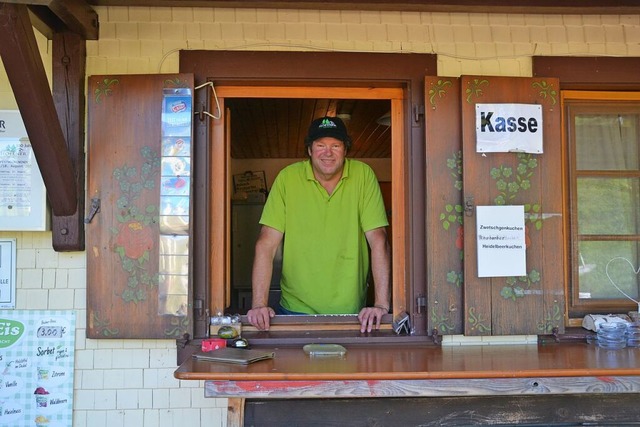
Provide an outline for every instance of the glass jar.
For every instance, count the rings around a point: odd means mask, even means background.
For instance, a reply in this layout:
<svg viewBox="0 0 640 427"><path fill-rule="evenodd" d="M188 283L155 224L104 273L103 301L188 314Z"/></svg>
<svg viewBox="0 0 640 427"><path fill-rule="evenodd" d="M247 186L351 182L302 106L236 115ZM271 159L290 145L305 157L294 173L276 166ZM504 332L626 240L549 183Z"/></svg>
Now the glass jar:
<svg viewBox="0 0 640 427"><path fill-rule="evenodd" d="M627 332L626 336L627 340L627 347L640 347L640 321L636 321L634 322L630 322L627 326Z"/></svg>
<svg viewBox="0 0 640 427"><path fill-rule="evenodd" d="M611 323L602 323L598 325L597 332L597 345L602 348L614 350L626 347L627 343L627 322L613 322Z"/></svg>

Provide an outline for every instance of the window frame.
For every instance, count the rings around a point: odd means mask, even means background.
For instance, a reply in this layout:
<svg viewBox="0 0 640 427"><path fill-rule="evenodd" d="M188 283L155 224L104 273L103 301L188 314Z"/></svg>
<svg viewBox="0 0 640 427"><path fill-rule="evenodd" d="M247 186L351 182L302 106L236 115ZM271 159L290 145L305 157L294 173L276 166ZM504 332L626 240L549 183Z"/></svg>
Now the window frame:
<svg viewBox="0 0 640 427"><path fill-rule="evenodd" d="M640 57L611 57L593 56L589 57L563 56L533 56L532 61L532 73L533 77L551 76L558 77L561 83L560 88L561 97L567 91L621 91L640 91L640 74L636 71L640 65ZM567 296L566 300L565 314L568 326L581 326L583 314L572 310L571 301L571 279L569 257L571 242L568 235L569 230L568 225L570 212L567 206L563 213L565 220L565 263L567 267L565 275L565 292ZM566 196L568 181L563 181L563 188ZM565 134L563 125L563 148L566 147ZM569 201L565 199L565 207Z"/></svg>
<svg viewBox="0 0 640 427"><path fill-rule="evenodd" d="M639 236L624 238L618 236L600 235L594 238L581 238L578 232L577 181L582 174L576 169L576 153L575 136L572 132L572 108L586 106L596 106L600 105L609 107L618 104L622 106L627 106L631 103L640 103L640 92L587 91L571 90L564 90L561 94L561 98L563 113L563 144L565 148L565 165L567 172L565 176L566 202L567 206L565 215L567 232L566 243L567 250L566 257L568 269L567 292L567 313L570 319L575 319L573 323L586 314L620 312L624 312L638 309L637 305L625 298L584 300L579 298L579 251L578 247L580 241L606 241L610 240L629 241L637 241ZM622 174L624 175L640 177L640 171L636 171ZM606 175L619 175L614 172Z"/></svg>
<svg viewBox="0 0 640 427"><path fill-rule="evenodd" d="M425 132L424 113L421 109L425 101L423 88L425 75L437 74L437 56L433 54L407 54L348 52L243 51L180 50L179 55L179 70L186 73L193 73L196 88L210 81L217 86L230 85L257 85L276 87L297 84L301 86L384 87L402 88L405 92L403 107L405 118L402 124L406 156L402 165L406 186L404 220L412 233L405 236L406 269L403 273L403 285L406 289L407 311L411 317L414 336L427 336L427 315L417 302L426 295L425 236L425 190L420 184L424 180L425 158ZM198 117L194 122L194 193L193 198L194 220L194 245L192 254L194 322L192 338L199 339L209 337L209 317L213 310L209 305L213 271L210 267L211 253L220 249L210 246L210 240L198 237L208 235L209 209L216 197L209 189L211 174L220 173L209 168L211 123L204 111L217 113L216 106L209 104L210 88L204 88L195 92L194 109Z"/></svg>
<svg viewBox="0 0 640 427"><path fill-rule="evenodd" d="M391 108L392 155L391 159L392 179L392 206L393 214L390 224L394 231L392 235L392 269L391 273L392 313L401 313L407 311L407 295L405 274L406 264L405 237L406 233L405 208L406 181L404 177L405 151L403 124L405 120L404 106L405 90L400 87L394 87L284 86L277 87L233 84L217 86L211 97L210 105L220 105L220 119L211 121L209 168L216 173L210 174L209 187L213 196L209 201L210 219L208 223L210 247L225 249L220 251L211 251L208 268L212 273L209 305L214 313L223 312L230 303L231 269L230 265L231 237L231 207L232 175L230 168L230 138L228 130L232 119L226 112L225 100L235 98L274 98L309 99L316 98L389 100ZM318 317L296 316L292 318L275 317L271 331L294 331L301 326L308 330L360 330L355 316L329 316ZM383 330L391 330L391 316L385 316ZM247 330L252 331L254 327L246 326Z"/></svg>

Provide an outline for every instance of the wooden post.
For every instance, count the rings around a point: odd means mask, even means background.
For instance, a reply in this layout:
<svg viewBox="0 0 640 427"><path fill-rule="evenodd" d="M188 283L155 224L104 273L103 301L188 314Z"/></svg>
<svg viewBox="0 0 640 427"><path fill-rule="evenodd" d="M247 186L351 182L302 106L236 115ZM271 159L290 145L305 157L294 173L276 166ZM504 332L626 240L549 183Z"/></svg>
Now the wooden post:
<svg viewBox="0 0 640 427"><path fill-rule="evenodd" d="M228 401L227 424L227 427L244 427L244 414L245 398L229 398Z"/></svg>
<svg viewBox="0 0 640 427"><path fill-rule="evenodd" d="M67 31L55 33L53 37L53 98L59 121L62 125L68 152L72 162L75 175L75 186L77 193L77 208L74 214L68 215L59 215L53 212L52 217L52 244L55 251L82 251L85 247L84 219L85 203L85 156L84 152L85 106L85 94L86 42L80 35Z"/></svg>

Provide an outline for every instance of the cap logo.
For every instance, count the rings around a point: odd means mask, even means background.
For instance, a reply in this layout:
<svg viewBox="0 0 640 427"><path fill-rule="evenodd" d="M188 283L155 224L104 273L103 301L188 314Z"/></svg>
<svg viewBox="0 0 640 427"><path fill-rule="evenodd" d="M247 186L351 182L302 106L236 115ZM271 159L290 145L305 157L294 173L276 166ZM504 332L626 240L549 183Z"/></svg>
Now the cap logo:
<svg viewBox="0 0 640 427"><path fill-rule="evenodd" d="M334 122L329 119L324 118L318 127L321 128L336 128L337 126Z"/></svg>

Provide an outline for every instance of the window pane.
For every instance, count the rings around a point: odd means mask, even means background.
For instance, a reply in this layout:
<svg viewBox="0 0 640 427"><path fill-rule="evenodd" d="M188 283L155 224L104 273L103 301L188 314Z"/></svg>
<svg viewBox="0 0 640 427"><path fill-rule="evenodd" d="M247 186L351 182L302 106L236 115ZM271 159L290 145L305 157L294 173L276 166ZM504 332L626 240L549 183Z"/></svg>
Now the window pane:
<svg viewBox="0 0 640 427"><path fill-rule="evenodd" d="M639 178L578 178L577 183L578 221L578 233L582 235L631 235L640 234L638 230L638 221L640 209L639 200Z"/></svg>
<svg viewBox="0 0 640 427"><path fill-rule="evenodd" d="M598 115L587 114L575 116L576 154L576 169L581 170L638 170L638 148L637 144L638 132L638 116L631 114L608 114Z"/></svg>
<svg viewBox="0 0 640 427"><path fill-rule="evenodd" d="M626 299L620 290L636 300L638 299L638 276L636 272L639 263L638 254L638 242L616 242L612 241L586 242L582 241L579 245L579 291L581 299ZM616 289L616 284L621 290Z"/></svg>

